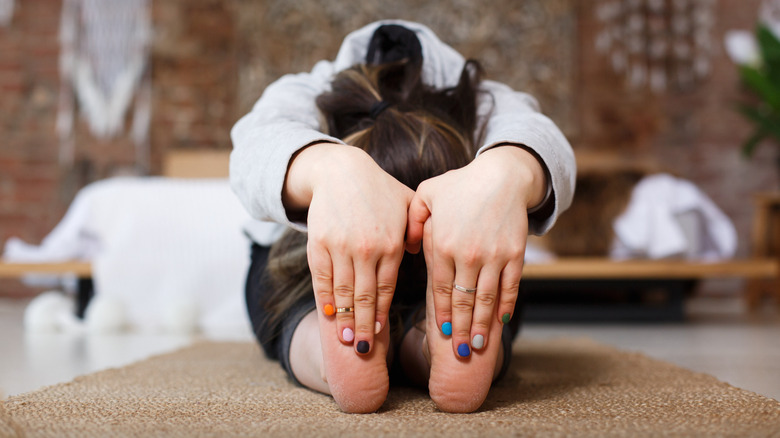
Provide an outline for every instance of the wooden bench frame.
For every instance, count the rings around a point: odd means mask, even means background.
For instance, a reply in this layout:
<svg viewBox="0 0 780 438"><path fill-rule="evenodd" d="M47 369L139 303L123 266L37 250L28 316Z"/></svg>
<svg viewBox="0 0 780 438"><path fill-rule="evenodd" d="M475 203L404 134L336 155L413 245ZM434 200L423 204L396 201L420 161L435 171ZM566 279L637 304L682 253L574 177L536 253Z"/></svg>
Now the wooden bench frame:
<svg viewBox="0 0 780 438"><path fill-rule="evenodd" d="M736 277L748 279L772 279L780 276L780 264L777 259L767 258L745 259L711 263L674 260L646 260L636 259L621 261L603 258L562 258L549 263L529 264L524 267L523 279L645 279L649 278L666 279L700 279Z"/></svg>
<svg viewBox="0 0 780 438"><path fill-rule="evenodd" d="M674 260L634 260L618 261L602 258L562 258L549 263L525 265L521 287L529 286L541 291L553 289L575 290L585 288L612 289L617 288L642 290L660 288L669 294L665 307L658 309L646 309L627 307L620 309L620 319L639 321L678 321L684 319L684 299L688 286L698 280L721 278L741 278L749 280L748 287L763 287L761 281L769 280L772 287L776 289L780 286L780 263L775 258L760 258L711 263L704 263ZM31 274L74 275L79 278L77 305L77 316L82 317L93 292L91 263L84 262L44 263L39 264L21 263L4 263L0 262L0 278L19 278ZM576 306L564 307L558 306L553 317L545 310L530 319L543 320L551 319L566 320L593 320L614 319L601 310L584 309Z"/></svg>
<svg viewBox="0 0 780 438"><path fill-rule="evenodd" d="M529 264L524 267L523 279L646 279L650 278L665 279L697 279L720 278L771 279L780 277L780 262L771 258L759 258L710 263L667 260L634 260L618 261L602 258L562 258L549 263ZM39 274L74 275L80 278L91 278L92 268L90 262L34 263L10 263L0 261L0 278L18 278L30 274Z"/></svg>
<svg viewBox="0 0 780 438"><path fill-rule="evenodd" d="M526 319L530 321L565 321L594 322L617 321L648 322L679 322L685 319L685 299L700 280L735 278L748 280L745 293L749 296L751 288L768 286L780 290L780 262L773 258L756 258L710 263L673 260L631 260L619 261L603 258L563 258L547 264L530 264L525 266L520 291L526 296ZM647 303L647 297L652 297L651 303Z"/></svg>

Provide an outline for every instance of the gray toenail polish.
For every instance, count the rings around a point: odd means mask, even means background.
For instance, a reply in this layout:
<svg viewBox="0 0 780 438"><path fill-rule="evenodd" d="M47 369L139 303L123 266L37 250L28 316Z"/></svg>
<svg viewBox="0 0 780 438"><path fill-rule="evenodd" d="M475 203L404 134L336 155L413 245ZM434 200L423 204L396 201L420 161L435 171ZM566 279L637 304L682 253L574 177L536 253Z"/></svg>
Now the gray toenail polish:
<svg viewBox="0 0 780 438"><path fill-rule="evenodd" d="M357 352L361 354L365 354L369 352L369 344L368 342L363 340L358 342L356 348Z"/></svg>

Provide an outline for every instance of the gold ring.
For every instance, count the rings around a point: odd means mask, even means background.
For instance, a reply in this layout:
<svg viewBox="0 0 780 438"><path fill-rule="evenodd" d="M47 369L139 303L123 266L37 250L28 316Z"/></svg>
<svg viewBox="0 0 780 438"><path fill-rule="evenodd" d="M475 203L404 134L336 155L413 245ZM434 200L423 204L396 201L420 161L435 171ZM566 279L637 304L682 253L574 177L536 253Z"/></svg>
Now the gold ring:
<svg viewBox="0 0 780 438"><path fill-rule="evenodd" d="M476 293L477 289L478 288L468 288L455 284L454 283L454 288L459 291L469 293Z"/></svg>
<svg viewBox="0 0 780 438"><path fill-rule="evenodd" d="M347 313L354 312L354 307L340 307L336 309L336 313Z"/></svg>

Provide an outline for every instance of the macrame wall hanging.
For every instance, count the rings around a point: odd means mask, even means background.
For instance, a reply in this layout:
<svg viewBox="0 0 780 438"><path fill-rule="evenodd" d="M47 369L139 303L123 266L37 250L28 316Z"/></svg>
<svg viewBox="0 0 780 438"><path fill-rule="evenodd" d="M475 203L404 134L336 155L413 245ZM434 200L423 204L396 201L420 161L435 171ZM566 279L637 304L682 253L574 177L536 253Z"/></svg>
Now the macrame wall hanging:
<svg viewBox="0 0 780 438"><path fill-rule="evenodd" d="M130 132L136 146L136 163L148 169L148 135L151 106L151 86L149 66L149 52L151 37L150 0L64 0L63 4L60 33L61 47L60 65L62 81L57 129L61 143L60 160L63 164L71 164L74 158L73 125L77 108L86 121L92 134L98 138L107 139L123 133L126 116L129 108L134 103L133 120Z"/></svg>
<svg viewBox="0 0 780 438"><path fill-rule="evenodd" d="M595 10L597 19L601 26L595 40L596 50L607 56L613 70L625 77L630 88L636 89L646 87L659 93L669 89L689 90L709 75L711 68L711 58L716 46L712 33L715 22L716 0L599 0Z"/></svg>
<svg viewBox="0 0 780 438"><path fill-rule="evenodd" d="M13 16L14 6L15 0L0 0L0 26L7 26L11 21Z"/></svg>

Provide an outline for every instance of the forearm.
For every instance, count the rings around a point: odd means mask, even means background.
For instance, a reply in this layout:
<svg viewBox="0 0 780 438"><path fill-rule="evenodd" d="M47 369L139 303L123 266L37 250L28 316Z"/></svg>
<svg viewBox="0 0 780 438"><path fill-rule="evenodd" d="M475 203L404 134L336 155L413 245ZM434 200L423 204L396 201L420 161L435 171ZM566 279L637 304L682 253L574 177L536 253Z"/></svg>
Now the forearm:
<svg viewBox="0 0 780 438"><path fill-rule="evenodd" d="M328 159L335 153L345 146L327 142L317 142L301 149L291 158L285 179L282 192L282 202L289 215L307 210L311 202L315 179L315 174L319 167L328 165Z"/></svg>
<svg viewBox="0 0 780 438"><path fill-rule="evenodd" d="M520 145L507 143L487 150L480 154L475 160L487 161L491 160L490 164L496 173L502 173L506 175L508 183L523 191L520 198L525 200L526 209L533 209L539 206L545 199L547 193L549 181L547 181L546 172L542 164L535 154Z"/></svg>

